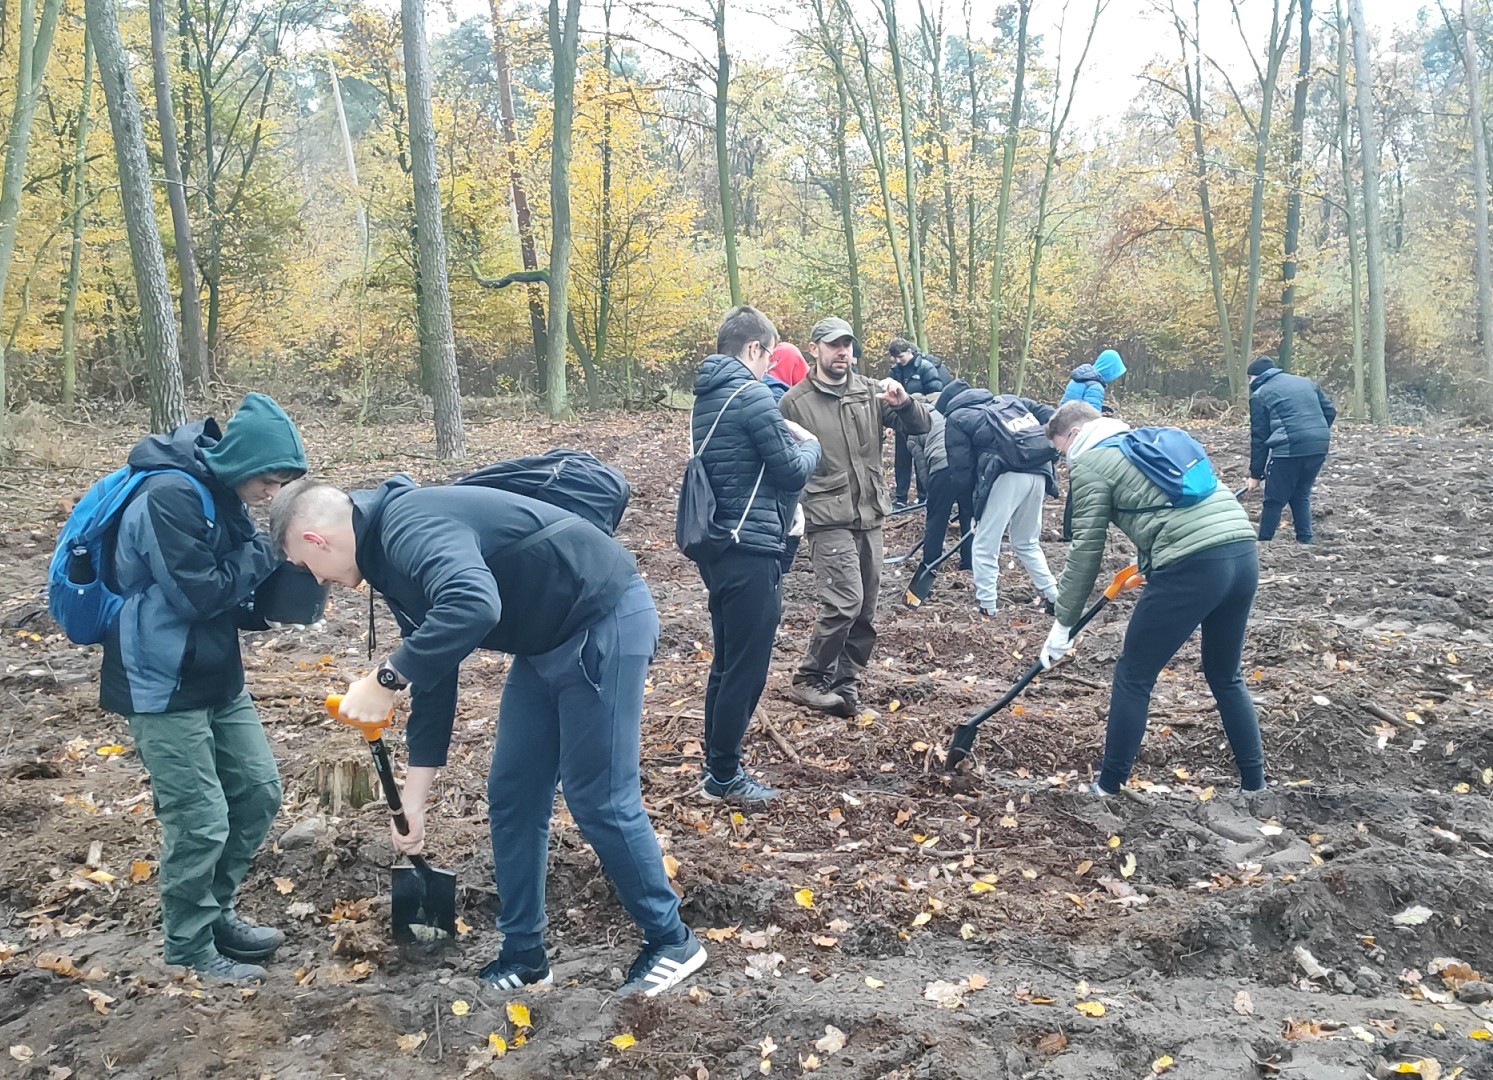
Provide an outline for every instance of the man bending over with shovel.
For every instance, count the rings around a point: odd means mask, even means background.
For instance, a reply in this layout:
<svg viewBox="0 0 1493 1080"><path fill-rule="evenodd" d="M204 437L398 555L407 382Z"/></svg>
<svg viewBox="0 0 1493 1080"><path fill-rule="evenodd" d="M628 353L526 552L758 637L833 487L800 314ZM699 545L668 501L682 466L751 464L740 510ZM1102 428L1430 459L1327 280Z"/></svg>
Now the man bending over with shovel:
<svg viewBox="0 0 1493 1080"><path fill-rule="evenodd" d="M406 686L413 692L407 734L410 763L403 792L408 833L390 828L394 846L411 855L424 848L426 802L437 770L447 762L461 662L477 648L510 653L513 658L503 690L488 785L489 816L503 939L499 955L479 975L500 989L551 982L544 903L549 825L557 779L581 833L596 851L626 910L643 931L644 943L621 991L651 996L678 984L704 964L707 952L680 919L679 904L642 802L639 773L640 726L645 679L660 631L656 608L629 552L594 525L561 508L497 489L475 486L419 487L400 474L374 489L347 493L327 485L299 482L280 494L271 523L272 538L291 560L323 580L355 588L365 579L387 599L404 641L373 673L351 684L339 705L342 717L359 722L383 721Z"/></svg>
<svg viewBox="0 0 1493 1080"><path fill-rule="evenodd" d="M1070 465L1072 547L1060 579L1055 622L1040 657L1048 668L1071 650L1071 631L1097 578L1111 521L1133 541L1146 585L1132 615L1114 672L1102 772L1088 793L1107 798L1120 792L1128 780L1145 732L1151 691L1161 670L1200 626L1202 670L1216 701L1246 794L1265 790L1263 754L1256 712L1240 671L1243 640L1258 581L1256 543L1246 512L1222 486L1192 505L1175 507L1111 439L1130 429L1081 400L1061 404L1047 425L1047 436Z"/></svg>

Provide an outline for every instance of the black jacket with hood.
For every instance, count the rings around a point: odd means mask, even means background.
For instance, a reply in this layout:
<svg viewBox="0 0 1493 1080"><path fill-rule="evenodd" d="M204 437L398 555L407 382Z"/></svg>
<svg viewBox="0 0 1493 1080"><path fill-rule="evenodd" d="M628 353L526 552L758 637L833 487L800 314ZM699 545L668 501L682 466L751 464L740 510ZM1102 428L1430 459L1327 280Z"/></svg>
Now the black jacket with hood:
<svg viewBox="0 0 1493 1080"><path fill-rule="evenodd" d="M1336 417L1335 407L1317 383L1307 378L1287 373L1272 366L1252 378L1250 399L1251 439L1250 476L1257 479L1264 478L1268 457L1305 457L1328 453L1330 441L1330 428Z"/></svg>
<svg viewBox="0 0 1493 1080"><path fill-rule="evenodd" d="M799 494L819 464L821 449L818 441L797 442L788 430L776 396L767 384L754 379L750 370L736 357L714 354L704 360L695 379L695 402L691 420L692 449L704 445L702 460L716 500L716 525L727 533L741 525L736 550L773 557L782 555Z"/></svg>
<svg viewBox="0 0 1493 1080"><path fill-rule="evenodd" d="M204 485L214 501L214 519L206 519L199 490L180 472L164 471L144 481L120 516L108 579L126 601L104 642L99 701L104 708L128 716L224 706L244 689L244 674L237 632L243 628L263 628L243 604L280 561L233 488L237 483L264 473L306 471L304 452L295 429L278 405L262 395L250 394L230 422L225 436L212 418L143 439L131 450L127 464L138 469L185 471Z"/></svg>
<svg viewBox="0 0 1493 1080"><path fill-rule="evenodd" d="M991 488L1000 474L1012 469L999 455L994 413L988 408L996 398L989 390L972 387L957 378L941 391L936 407L946 420L944 442L950 475L956 494L971 501L961 504L972 507L976 518L982 513ZM1056 411L1050 406L1024 397L1019 399L1025 408L1044 425ZM1039 468L1023 470L1044 476L1048 496L1056 497L1058 491L1054 465L1049 461Z"/></svg>
<svg viewBox="0 0 1493 1080"><path fill-rule="evenodd" d="M411 766L444 766L455 710L460 663L477 647L521 656L548 653L611 611L637 575L635 559L615 540L580 517L551 504L501 490L475 486L418 487L412 479L400 473L374 489L352 492L357 567L369 585L383 595L404 637L389 661L412 685L412 704L407 735ZM514 552L514 546L542 530L563 522L566 526Z"/></svg>

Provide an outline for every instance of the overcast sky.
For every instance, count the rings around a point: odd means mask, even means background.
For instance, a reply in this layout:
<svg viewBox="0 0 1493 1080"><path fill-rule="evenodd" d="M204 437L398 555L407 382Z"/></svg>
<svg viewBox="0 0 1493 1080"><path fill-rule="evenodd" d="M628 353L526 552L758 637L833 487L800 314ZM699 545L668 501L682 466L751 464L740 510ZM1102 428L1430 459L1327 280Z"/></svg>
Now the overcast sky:
<svg viewBox="0 0 1493 1080"><path fill-rule="evenodd" d="M1117 121L1140 89L1139 75L1158 57L1171 61L1179 51L1170 23L1153 12L1162 0L1109 0L1086 64L1081 87L1075 100L1069 130L1080 130ZM794 30L806 22L803 6L791 0L729 0L728 39L732 54L767 62L790 47ZM1244 28L1251 46L1247 47L1233 21L1229 0L1204 0L1201 33L1205 50L1222 65L1241 76L1249 71L1249 48L1262 53L1268 33L1273 0L1239 0ZM1048 62L1057 49L1057 29L1067 6L1069 27L1063 52L1065 67L1071 69L1093 4L1091 0L1034 0L1030 31L1044 36ZM1363 0L1371 32L1378 36L1412 23L1428 0ZM944 5L946 30L962 30L964 0L923 0L931 10ZM490 16L489 0L449 0L458 19ZM978 36L987 36L990 19L1001 0L971 0ZM692 27L675 19L670 24L688 32L698 48L714 54L714 38L706 26ZM916 27L917 0L899 0L899 13L904 27ZM599 4L583 0L583 28L591 31L600 21ZM1314 0L1314 21L1333 20L1334 0ZM430 31L440 34L450 25L437 4L428 13ZM623 0L619 0L613 22L620 27L628 22ZM669 0L673 5L706 9L705 0ZM677 42L661 41L661 46L678 51ZM642 37L652 36L647 30L632 26ZM867 8L865 0L852 0L857 8Z"/></svg>

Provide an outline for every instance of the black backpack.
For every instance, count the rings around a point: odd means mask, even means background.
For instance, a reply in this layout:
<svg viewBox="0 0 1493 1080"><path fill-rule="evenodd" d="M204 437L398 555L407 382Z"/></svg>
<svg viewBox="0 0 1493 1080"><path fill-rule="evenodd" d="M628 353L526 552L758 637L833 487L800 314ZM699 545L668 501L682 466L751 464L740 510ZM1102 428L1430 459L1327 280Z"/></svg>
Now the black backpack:
<svg viewBox="0 0 1493 1080"><path fill-rule="evenodd" d="M567 448L558 448L536 455L503 460L458 478L452 484L483 486L507 491L549 503L589 521L611 536L624 515L630 496L630 486L621 472L586 452Z"/></svg>
<svg viewBox="0 0 1493 1080"><path fill-rule="evenodd" d="M985 426L992 444L989 449L999 456L1006 470L1020 472L1037 472L1056 459L1057 453L1047 438L1042 424L1027 408L1016 395L1002 394L982 406L989 422Z"/></svg>

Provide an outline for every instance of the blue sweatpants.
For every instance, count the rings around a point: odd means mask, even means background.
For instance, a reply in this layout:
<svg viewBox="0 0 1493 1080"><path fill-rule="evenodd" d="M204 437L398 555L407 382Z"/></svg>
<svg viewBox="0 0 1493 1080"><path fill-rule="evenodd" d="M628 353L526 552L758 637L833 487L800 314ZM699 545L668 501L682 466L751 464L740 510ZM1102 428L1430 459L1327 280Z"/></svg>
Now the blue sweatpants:
<svg viewBox="0 0 1493 1080"><path fill-rule="evenodd" d="M1264 786L1264 761L1257 716L1241 672L1243 640L1258 582L1258 559L1254 541L1243 541L1210 548L1149 573L1127 629L1123 650L1115 668L1100 785L1109 792L1119 791L1129 778L1146 730L1150 697L1160 671L1200 626L1203 674L1214 697L1245 789L1257 789Z"/></svg>
<svg viewBox="0 0 1493 1080"><path fill-rule="evenodd" d="M575 822L598 856L621 901L650 944L673 944L685 938L677 897L668 880L657 838L644 809L640 788L640 726L646 675L659 636L659 621L651 594L640 576L635 578L612 612L548 653L514 657L503 691L488 786L489 811L496 884L501 903L497 926L504 934L504 951L527 950L544 945L548 835L557 778Z"/></svg>

